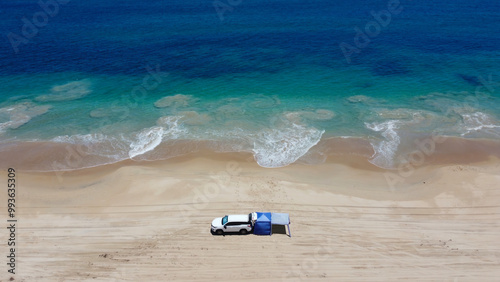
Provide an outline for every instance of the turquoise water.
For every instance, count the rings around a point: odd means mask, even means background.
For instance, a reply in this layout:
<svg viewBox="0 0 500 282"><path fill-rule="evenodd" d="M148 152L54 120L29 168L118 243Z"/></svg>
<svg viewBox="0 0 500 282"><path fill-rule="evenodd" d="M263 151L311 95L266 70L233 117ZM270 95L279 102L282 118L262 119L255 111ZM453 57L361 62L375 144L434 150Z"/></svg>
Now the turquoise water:
<svg viewBox="0 0 500 282"><path fill-rule="evenodd" d="M369 12L386 9L387 1L355 1L349 5L324 1L243 2L220 18L212 5L203 1L170 1L103 3L92 1L60 5L60 11L26 44L20 44L16 54L8 41L4 42L0 54L3 65L0 72L0 141L4 150L12 150L12 142L22 145L28 142L53 142L59 144L81 144L89 148L89 153L106 156L104 163L131 158L135 160L168 158L182 152L158 149L162 146L188 140L195 142L210 141L215 151L252 151L258 164L265 167L281 167L298 161L323 140L331 138L362 138L369 141L375 151L370 161L379 167L393 168L404 148L411 148L415 138L434 134L479 139L500 139L500 7L496 1L480 1L474 5L465 1L419 2L401 1L402 12L392 15L391 23L347 61L339 46L343 41L354 46L355 27L363 27L373 19ZM8 16L2 27L9 32L21 34L22 17L39 11L35 1L23 1L16 4L2 3L1 8Z"/></svg>

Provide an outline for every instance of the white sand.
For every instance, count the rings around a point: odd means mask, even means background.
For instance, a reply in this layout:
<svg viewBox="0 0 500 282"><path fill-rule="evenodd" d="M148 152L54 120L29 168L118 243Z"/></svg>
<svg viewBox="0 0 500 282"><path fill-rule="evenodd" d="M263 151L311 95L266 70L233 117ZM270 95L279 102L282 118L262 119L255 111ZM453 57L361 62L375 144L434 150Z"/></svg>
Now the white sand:
<svg viewBox="0 0 500 282"><path fill-rule="evenodd" d="M63 174L58 178L55 173L17 173L18 186L17 275L10 275L4 262L0 281L7 281L12 276L17 281L133 281L212 280L233 281L243 279L261 281L298 280L347 281L498 281L500 274L500 163L497 159L481 164L423 168L407 179L401 187L390 189L382 172L330 164L312 166L294 165L279 169L265 169L248 160L231 161L228 157L214 159L185 157L153 164L127 165L90 169ZM234 213L248 213L253 211L290 212L292 237L281 234L270 236L212 236L209 231L212 218ZM1 193L2 217L6 215L6 193ZM1 172L0 183L6 183L6 172ZM2 249L4 259L8 249L5 245ZM8 236L4 229L2 237Z"/></svg>

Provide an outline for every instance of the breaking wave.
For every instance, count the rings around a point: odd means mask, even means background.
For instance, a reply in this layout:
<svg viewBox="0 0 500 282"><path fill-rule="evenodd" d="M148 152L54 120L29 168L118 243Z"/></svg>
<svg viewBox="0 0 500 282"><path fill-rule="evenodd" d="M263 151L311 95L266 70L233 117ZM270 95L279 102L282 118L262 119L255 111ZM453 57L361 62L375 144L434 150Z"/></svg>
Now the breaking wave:
<svg viewBox="0 0 500 282"><path fill-rule="evenodd" d="M397 131L401 127L401 122L397 120L390 120L385 122L377 123L375 122L370 124L366 123L366 127L371 130L382 133L380 134L386 139L379 141L373 141L372 144L375 153L372 157L371 162L376 165L380 167L387 168L392 168L394 165L394 161L397 149L401 141Z"/></svg>
<svg viewBox="0 0 500 282"><path fill-rule="evenodd" d="M130 150L128 154L131 159L137 156L142 155L150 151L154 150L157 146L161 144L164 138L170 140L179 138L181 134L187 131L182 127L180 122L181 116L165 116L157 120L157 126L142 130L142 131L136 134L134 139L130 146Z"/></svg>
<svg viewBox="0 0 500 282"><path fill-rule="evenodd" d="M480 112L474 112L472 113L467 113L461 114L462 120L462 132L461 136L465 136L470 135L476 133L480 131L484 134L490 134L496 137L500 137L500 122L496 120L491 116L487 114Z"/></svg>
<svg viewBox="0 0 500 282"><path fill-rule="evenodd" d="M122 136L114 137L102 134L79 134L68 136L69 135L59 136L52 139L53 142L71 144L76 145L83 146L82 151L84 150L86 154L93 155L97 155L109 158L114 161L118 161L122 160L126 158L126 154L124 153L127 149L129 140Z"/></svg>
<svg viewBox="0 0 500 282"><path fill-rule="evenodd" d="M180 116L168 116L160 118L157 122L158 125L128 135L122 134L118 136L112 136L103 134L67 135L55 137L51 140L52 142L76 145L81 146L77 149L82 157L89 156L99 156L106 157L106 162L112 162L121 161L127 159L137 159L137 157L153 150L165 140L170 140L178 138L182 133L186 132L179 122Z"/></svg>
<svg viewBox="0 0 500 282"><path fill-rule="evenodd" d="M392 110L382 109L376 111L378 118L389 119L381 122L365 122L365 127L373 131L379 132L383 139L372 139L371 143L374 151L374 153L369 162L379 167L389 169L394 168L397 162L398 151L402 143L411 147L413 138L409 135L420 132L429 133L429 128L436 129L436 124L440 124L441 120L436 114L430 112L419 110L414 110L401 108ZM404 142L401 137L405 138Z"/></svg>
<svg viewBox="0 0 500 282"><path fill-rule="evenodd" d="M190 104L198 100L189 95L178 94L157 100L154 106L168 109L156 110L159 114L152 113L144 127L143 122L130 123L135 129L128 129L129 124L124 121L114 124L112 130L106 131L96 128L97 133L59 136L45 142L52 155L48 162L63 155L68 146L77 150L86 166L112 163L124 160L145 161L167 159L175 156L197 152L202 149L218 152L236 152L251 153L258 165L268 168L284 167L296 162L314 164L326 161L331 156L348 159L352 156L363 157L365 162L383 168L392 169L404 161L405 155L415 150L415 140L437 132L441 135L471 138L480 137L500 137L500 122L494 115L481 112L477 109L450 102L430 105L429 99L436 96L422 97L416 101L427 104L423 109L401 108L389 108L381 102L365 96L352 96L341 105L351 107L345 110L339 107L334 111L324 108L319 109L305 105L296 108L278 107L281 102L274 96L231 98L204 104L203 108ZM10 129L15 129L30 121L34 117L44 114L51 108L47 105L39 106L31 102L17 102L12 106L0 108L0 132ZM88 119L105 117L113 112L103 107L90 112ZM359 148L363 153L342 153L343 148ZM332 138L343 139L338 136L348 134L347 141L324 141ZM63 85L52 92L80 88ZM346 132L336 135L336 127L344 127ZM365 142L352 142L357 138ZM357 147L350 142L362 144ZM324 137L325 129L329 133Z"/></svg>
<svg viewBox="0 0 500 282"><path fill-rule="evenodd" d="M286 166L293 163L308 152L310 148L311 148L319 142L324 131L294 123L285 123L284 127L264 129L255 135L253 147L254 158L261 167L274 168Z"/></svg>
<svg viewBox="0 0 500 282"><path fill-rule="evenodd" d="M134 158L136 156L141 155L156 148L161 142L163 138L164 132L164 128L157 126L139 132L136 136L136 140L130 144L130 148L129 155L130 158Z"/></svg>

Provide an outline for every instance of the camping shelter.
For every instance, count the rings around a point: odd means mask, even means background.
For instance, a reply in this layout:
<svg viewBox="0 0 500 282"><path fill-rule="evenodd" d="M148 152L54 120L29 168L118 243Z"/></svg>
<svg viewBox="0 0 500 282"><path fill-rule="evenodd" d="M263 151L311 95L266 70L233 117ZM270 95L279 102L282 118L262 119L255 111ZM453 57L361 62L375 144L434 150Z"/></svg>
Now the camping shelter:
<svg viewBox="0 0 500 282"><path fill-rule="evenodd" d="M272 225L286 225L288 229L288 233L291 238L291 235L289 225L290 223L289 214L285 213L271 213L267 212L267 213L256 212L256 219L254 225L254 235L272 235Z"/></svg>

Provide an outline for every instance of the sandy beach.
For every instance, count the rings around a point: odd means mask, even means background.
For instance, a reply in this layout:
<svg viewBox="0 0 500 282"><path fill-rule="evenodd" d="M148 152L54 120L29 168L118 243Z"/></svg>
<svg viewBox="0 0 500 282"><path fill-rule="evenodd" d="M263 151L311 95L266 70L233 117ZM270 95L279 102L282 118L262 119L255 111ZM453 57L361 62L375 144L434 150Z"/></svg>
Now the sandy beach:
<svg viewBox="0 0 500 282"><path fill-rule="evenodd" d="M207 0L128 1L12 0L0 2L1 25L4 38L0 54L0 216L0 282L133 281L352 281L397 282L401 281L500 282L500 1L413 1L409 0L365 1ZM274 213L253 219L252 212ZM231 229L244 234L219 234ZM264 230L273 236L255 235Z"/></svg>
<svg viewBox="0 0 500 282"><path fill-rule="evenodd" d="M390 187L382 170L367 167L329 163L311 166L297 164L277 169L260 168L249 154L201 154L156 162L125 162L108 166L61 173L16 172L17 188L16 275L3 270L0 281L39 281L232 281L239 279L259 281L300 280L344 281L495 281L500 274L500 250L498 240L500 233L500 162L496 157L481 163L421 167L396 187ZM229 214L244 214L254 211L286 212L290 214L292 238L282 233L269 236L214 236L210 234L210 223L213 218ZM6 210L7 194L1 193L2 208ZM3 171L0 182L6 183L7 173Z"/></svg>

